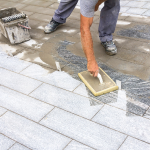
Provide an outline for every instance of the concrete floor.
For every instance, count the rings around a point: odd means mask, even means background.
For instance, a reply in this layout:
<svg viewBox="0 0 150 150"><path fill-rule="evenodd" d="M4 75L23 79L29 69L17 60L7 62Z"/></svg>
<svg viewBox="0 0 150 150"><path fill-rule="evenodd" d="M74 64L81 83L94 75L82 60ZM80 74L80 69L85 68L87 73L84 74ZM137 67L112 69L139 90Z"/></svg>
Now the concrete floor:
<svg viewBox="0 0 150 150"><path fill-rule="evenodd" d="M43 30L45 26L51 19L55 10L59 4L54 0L6 0L0 0L0 8L11 7L15 7L24 12L29 16L29 23L32 29L30 32L32 40L16 45L11 45L7 39L0 35L0 130L0 150L25 150L29 149L48 150L144 150L150 150L150 83L150 45L149 41L150 37L149 31L150 27L150 18L148 17L149 7L149 1L127 1L121 0L121 10L114 35L114 41L118 48L118 54L114 56L105 55L104 48L101 46L98 35L99 11L95 13L94 22L91 28L93 39L96 58L99 65L114 81L119 80L122 85L121 89L95 98L76 75L82 71L86 70L86 60L81 45L79 24L80 16L78 6L73 12L65 24L59 27L57 31L51 34L44 34ZM60 62L61 72L57 71L55 61Z"/></svg>

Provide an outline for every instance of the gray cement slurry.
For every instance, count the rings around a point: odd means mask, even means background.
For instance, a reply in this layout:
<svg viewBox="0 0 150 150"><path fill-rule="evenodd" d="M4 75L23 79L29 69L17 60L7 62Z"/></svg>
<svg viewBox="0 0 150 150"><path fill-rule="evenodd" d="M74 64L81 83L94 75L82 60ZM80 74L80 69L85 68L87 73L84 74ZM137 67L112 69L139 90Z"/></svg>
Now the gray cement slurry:
<svg viewBox="0 0 150 150"><path fill-rule="evenodd" d="M134 76L121 73L116 71L102 63L98 61L98 65L115 81L116 81L116 79L121 81L122 85L122 89L125 90L125 98L122 98L119 93L119 91L115 91L96 97L90 92L88 88L86 88L89 97L94 100L115 106L125 110L132 113L142 116L144 115L150 105L150 79L147 81L140 79L139 78ZM68 73L74 78L80 81L81 81L78 76L78 73L87 70L87 65L86 67L87 62L85 57L78 56L66 49L67 45L74 44L70 42L65 40L63 41L59 41L55 47L51 48L51 53L56 61L60 62L61 65L65 65L64 69L62 70ZM90 101L91 105L95 105L99 103L91 102L92 100ZM131 116L130 113L127 113L128 116ZM67 64L65 63L68 62Z"/></svg>
<svg viewBox="0 0 150 150"><path fill-rule="evenodd" d="M146 39L150 40L150 31L149 33L150 29L150 25L144 25L146 24L142 25L143 24L139 25L136 25L130 28L126 29L122 29L117 32L117 36L118 35L129 37L132 37L137 38Z"/></svg>

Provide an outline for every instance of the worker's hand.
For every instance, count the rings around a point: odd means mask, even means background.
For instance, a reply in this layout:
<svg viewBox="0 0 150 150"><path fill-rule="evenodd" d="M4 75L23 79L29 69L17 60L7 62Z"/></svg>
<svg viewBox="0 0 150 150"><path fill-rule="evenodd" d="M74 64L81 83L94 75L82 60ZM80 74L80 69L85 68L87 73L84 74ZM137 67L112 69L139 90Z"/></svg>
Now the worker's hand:
<svg viewBox="0 0 150 150"><path fill-rule="evenodd" d="M87 68L90 73L95 77L97 77L97 76L99 72L99 68L97 63L94 59L94 61L89 61L87 65Z"/></svg>

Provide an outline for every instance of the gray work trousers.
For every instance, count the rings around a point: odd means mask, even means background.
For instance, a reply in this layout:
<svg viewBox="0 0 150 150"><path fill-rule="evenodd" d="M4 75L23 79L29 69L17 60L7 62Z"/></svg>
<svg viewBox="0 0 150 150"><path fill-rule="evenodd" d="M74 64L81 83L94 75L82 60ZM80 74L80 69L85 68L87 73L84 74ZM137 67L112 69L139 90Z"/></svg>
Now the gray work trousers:
<svg viewBox="0 0 150 150"><path fill-rule="evenodd" d="M100 17L99 30L98 28L99 34L99 35L101 42L111 41L113 37L112 38L112 33L114 33L116 26L117 21L120 9L120 0L108 0L104 2L104 6L101 11ZM78 1L79 0L61 0L61 1L58 8L55 12L54 16L53 17L54 20L60 23L65 23L67 18L68 18L74 9ZM86 3L86 0L85 1Z"/></svg>

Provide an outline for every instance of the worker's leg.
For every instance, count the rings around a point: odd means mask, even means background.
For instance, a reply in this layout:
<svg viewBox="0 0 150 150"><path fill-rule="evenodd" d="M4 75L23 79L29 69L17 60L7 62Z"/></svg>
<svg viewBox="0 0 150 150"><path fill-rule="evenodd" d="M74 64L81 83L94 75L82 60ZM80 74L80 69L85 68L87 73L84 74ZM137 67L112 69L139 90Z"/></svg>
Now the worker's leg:
<svg viewBox="0 0 150 150"><path fill-rule="evenodd" d="M60 23L65 23L67 18L69 17L76 5L78 1L79 0L61 0L58 8L55 12L53 18L54 20Z"/></svg>
<svg viewBox="0 0 150 150"><path fill-rule="evenodd" d="M112 39L112 33L114 33L116 26L117 21L120 9L120 0L107 0L104 4L104 6L102 10L101 11L100 19L99 30L99 35L101 42L111 41Z"/></svg>

